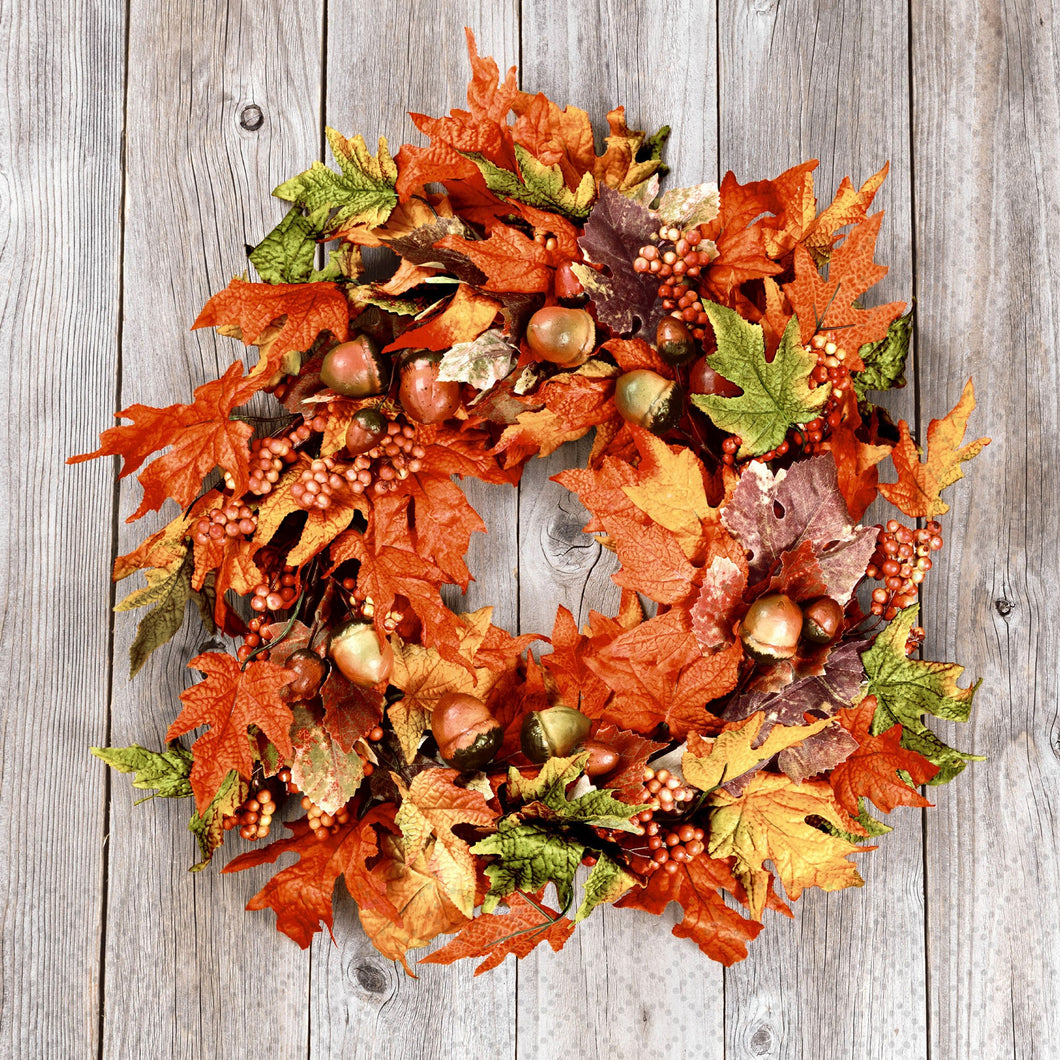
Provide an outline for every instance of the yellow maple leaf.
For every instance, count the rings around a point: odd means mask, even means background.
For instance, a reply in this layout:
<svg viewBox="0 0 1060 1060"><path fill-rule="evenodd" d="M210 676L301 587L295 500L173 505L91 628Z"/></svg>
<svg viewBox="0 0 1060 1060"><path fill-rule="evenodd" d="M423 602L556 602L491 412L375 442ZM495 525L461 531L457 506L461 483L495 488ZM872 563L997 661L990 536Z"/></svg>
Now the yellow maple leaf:
<svg viewBox="0 0 1060 1060"><path fill-rule="evenodd" d="M771 873L763 867L766 860L771 860L790 900L797 900L804 888L814 886L830 891L864 884L849 855L871 849L821 830L808 822L808 817L817 817L848 833L858 826L840 807L828 782L808 780L798 785L784 775L759 773L752 778L741 796L736 797L719 788L710 798L709 855L716 858L735 857L733 873L745 886L752 915L760 920L767 901Z"/></svg>
<svg viewBox="0 0 1060 1060"><path fill-rule="evenodd" d="M976 404L973 385L970 378L965 385L959 403L942 420L931 420L927 433L926 459L921 463L919 449L912 440L907 422L899 421L900 440L892 451L892 460L899 476L896 483L880 483L879 493L906 514L913 517L932 517L946 513L950 508L940 497L941 491L964 476L959 465L975 456L990 442L989 438L980 438L961 447L969 417Z"/></svg>
<svg viewBox="0 0 1060 1060"><path fill-rule="evenodd" d="M643 455L638 468L639 483L621 487L629 499L655 522L674 533L687 557L694 560L701 551L703 533L702 522L717 519L717 511L709 505L704 488L702 465L689 448L679 447L675 453L665 442L648 432L636 431L638 443Z"/></svg>
<svg viewBox="0 0 1060 1060"><path fill-rule="evenodd" d="M774 725L763 742L756 746L756 741L765 720L765 712L759 711L735 727L723 731L712 742L694 733L690 734L688 745L689 749L682 758L682 773L687 781L701 790L709 792L740 777L785 749L800 743L819 732L832 723L828 717L804 726Z"/></svg>
<svg viewBox="0 0 1060 1060"><path fill-rule="evenodd" d="M391 774L402 798L396 817L409 853L426 849L432 837L438 839L433 851L439 876L446 880L450 897L463 914L470 917L475 907L476 874L475 862L466 842L452 832L452 828L459 823L488 828L497 817L497 813L489 808L482 792L466 787L458 787L455 783L460 771L447 769L428 769L416 775L407 788L397 774Z"/></svg>

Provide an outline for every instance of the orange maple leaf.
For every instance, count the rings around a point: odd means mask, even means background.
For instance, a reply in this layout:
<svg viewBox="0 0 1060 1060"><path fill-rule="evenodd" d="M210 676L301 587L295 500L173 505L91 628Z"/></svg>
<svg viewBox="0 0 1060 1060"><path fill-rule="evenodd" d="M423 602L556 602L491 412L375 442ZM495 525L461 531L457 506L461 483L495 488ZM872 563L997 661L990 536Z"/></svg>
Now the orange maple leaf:
<svg viewBox="0 0 1060 1060"><path fill-rule="evenodd" d="M616 903L616 907L641 909L660 916L671 902L677 902L684 910L684 917L671 931L677 938L691 938L707 956L729 966L747 957L747 942L755 938L762 929L762 923L744 917L726 904L721 891L739 894L743 891L725 862L703 856L679 866L675 873L656 871L644 886L629 892Z"/></svg>
<svg viewBox="0 0 1060 1060"><path fill-rule="evenodd" d="M976 404L973 383L969 378L956 407L941 420L931 419L927 433L927 458L921 463L919 449L912 440L907 421L899 421L900 440L890 453L899 477L897 482L879 484L879 493L910 517L933 517L946 513L950 506L940 499L941 491L964 476L959 465L975 456L990 442L989 438L980 438L961 447L969 417Z"/></svg>
<svg viewBox="0 0 1060 1060"><path fill-rule="evenodd" d="M237 277L223 290L211 297L193 324L193 329L209 326L234 325L240 329L242 340L246 345L256 344L270 326L284 320L281 329L269 338L268 351L270 362L277 364L287 351L308 351L322 331L328 331L340 342L348 337L350 311L346 297L338 285L327 282L288 284L252 283Z"/></svg>
<svg viewBox="0 0 1060 1060"><path fill-rule="evenodd" d="M474 969L475 977L501 964L509 954L521 959L543 942L548 942L554 952L559 952L574 930L574 922L543 904L541 891L531 897L516 891L502 899L510 909L506 914L495 913L481 914L465 925L449 943L421 959L419 963L450 964L461 958L487 958Z"/></svg>
<svg viewBox="0 0 1060 1060"><path fill-rule="evenodd" d="M472 241L455 234L448 235L438 241L437 246L463 254L486 275L485 290L502 292L544 292L552 285L552 268L550 256L545 248L516 229L498 223L493 226L488 239Z"/></svg>
<svg viewBox="0 0 1060 1060"><path fill-rule="evenodd" d="M855 707L841 709L836 716L840 723L858 742L858 747L849 757L834 768L828 778L839 804L853 817L859 813L858 799L863 796L870 798L880 810L890 813L897 805L925 807L932 805L899 775L900 770L906 772L916 784L928 783L938 772L938 767L918 753L900 745L904 727L898 723L876 736L871 735L871 725L877 706L876 696L867 696Z"/></svg>
<svg viewBox="0 0 1060 1060"><path fill-rule="evenodd" d="M490 326L501 307L500 303L489 298L466 283L460 283L452 298L441 311L426 322L405 332L397 339L384 348L383 353L406 349L446 350L457 343L473 341Z"/></svg>
<svg viewBox="0 0 1060 1060"><path fill-rule="evenodd" d="M827 279L823 279L810 252L800 245L794 249L795 280L782 286L799 320L801 342L807 343L818 330L834 333L834 339L847 353L846 365L855 371L862 367L858 351L864 344L885 338L889 325L905 310L905 303L892 303L868 309L859 308L856 303L862 294L886 275L888 268L874 262L875 246L883 215L881 211L853 227L831 259Z"/></svg>
<svg viewBox="0 0 1060 1060"><path fill-rule="evenodd" d="M185 706L166 732L167 743L199 726L209 726L209 731L200 736L193 745L194 761L190 776L198 813L203 813L229 772L233 770L246 779L250 778L254 762L248 730L254 724L275 745L282 760L291 755L290 729L294 716L280 696L280 689L294 679L294 673L270 662L252 661L243 670L233 656L217 652L204 652L192 659L187 666L203 673L206 679L179 694Z"/></svg>
<svg viewBox="0 0 1060 1060"><path fill-rule="evenodd" d="M242 362L234 362L220 379L203 384L194 391L194 402L190 405L179 404L160 409L137 404L118 413L119 417L131 419L134 423L106 429L101 435L102 446L94 452L70 457L67 463L76 463L106 455L121 455L124 463L118 477L125 477L137 469L152 452L170 445L170 452L153 460L137 478L145 491L139 507L127 520L131 522L161 507L166 498L172 497L183 507L190 505L202 488L203 479L217 466L233 476L236 496L240 496L248 486L249 439L253 432L249 425L229 418L233 409L249 400L263 382L253 374L244 378Z"/></svg>

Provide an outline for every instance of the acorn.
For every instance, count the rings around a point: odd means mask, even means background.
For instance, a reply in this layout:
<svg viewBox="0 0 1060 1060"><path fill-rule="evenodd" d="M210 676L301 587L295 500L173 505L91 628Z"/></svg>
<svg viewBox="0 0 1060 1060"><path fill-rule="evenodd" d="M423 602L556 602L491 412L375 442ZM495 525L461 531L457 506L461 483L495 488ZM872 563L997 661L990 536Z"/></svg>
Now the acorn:
<svg viewBox="0 0 1060 1060"><path fill-rule="evenodd" d="M565 306L577 306L585 303L588 297L581 282L573 270L571 262L565 261L556 268L554 279L554 291L557 299Z"/></svg>
<svg viewBox="0 0 1060 1060"><path fill-rule="evenodd" d="M494 757L502 743L503 729L482 701L470 695L461 693L447 693L440 698L432 713L431 730L438 747L440 757L450 766L465 772L480 770Z"/></svg>
<svg viewBox="0 0 1060 1060"><path fill-rule="evenodd" d="M287 698L297 701L311 700L317 693L327 673L327 663L314 651L308 648L301 648L291 653L284 664L285 668L295 673L296 677L283 688Z"/></svg>
<svg viewBox="0 0 1060 1060"><path fill-rule="evenodd" d="M689 329L683 321L668 314L660 321L656 331L656 347L663 360L670 364L677 365L687 364L696 357L696 347Z"/></svg>
<svg viewBox="0 0 1060 1060"><path fill-rule="evenodd" d="M383 443L388 435L388 420L375 408L365 408L359 410L354 416L347 430L345 441L345 448L350 455L356 456L364 453Z"/></svg>
<svg viewBox="0 0 1060 1060"><path fill-rule="evenodd" d="M739 627L740 637L748 653L760 661L770 662L788 659L795 654L802 631L803 615L797 604L784 593L772 593L760 597L752 604Z"/></svg>
<svg viewBox="0 0 1060 1060"><path fill-rule="evenodd" d="M842 625L844 614L842 606L832 598L825 596L813 600L803 605L802 637L812 643L825 644L833 640Z"/></svg>
<svg viewBox="0 0 1060 1060"><path fill-rule="evenodd" d="M741 388L720 374L709 365L708 357L704 355L694 362L689 372L688 384L690 393L726 397L726 398L740 396L743 392Z"/></svg>
<svg viewBox="0 0 1060 1060"><path fill-rule="evenodd" d="M527 344L538 359L549 361L562 367L575 367L584 363L591 355L595 347L595 323L587 310L556 305L544 307L533 314L527 326L526 335Z"/></svg>
<svg viewBox="0 0 1060 1060"><path fill-rule="evenodd" d="M638 369L619 376L616 382L615 395L616 406L623 419L630 423L644 428L657 435L664 434L675 426L680 419L684 405L684 393L678 384L648 369Z"/></svg>
<svg viewBox="0 0 1060 1060"><path fill-rule="evenodd" d="M461 405L461 384L457 381L442 381L438 379L442 353L420 351L407 356L400 369L399 400L407 416L414 421L425 424L439 423L453 415Z"/></svg>
<svg viewBox="0 0 1060 1060"><path fill-rule="evenodd" d="M554 756L565 757L575 750L588 734L591 727L591 720L579 711L563 705L557 705L538 712L529 713L524 720L521 732L521 747L524 754L533 762L542 763Z"/></svg>
<svg viewBox="0 0 1060 1060"><path fill-rule="evenodd" d="M372 623L354 619L341 627L331 636L328 652L334 664L347 679L360 686L373 686L388 679L393 669L394 655L390 642L380 640Z"/></svg>
<svg viewBox="0 0 1060 1060"><path fill-rule="evenodd" d="M360 335L352 340L339 344L328 351L323 360L320 371L321 378L327 387L347 397L362 398L382 393L387 389L388 381L387 365L379 352L377 344L367 335Z"/></svg>
<svg viewBox="0 0 1060 1060"><path fill-rule="evenodd" d="M591 778L606 775L615 769L619 761L619 753L607 743L590 739L584 741L581 749L589 752L589 758L585 770L586 775Z"/></svg>

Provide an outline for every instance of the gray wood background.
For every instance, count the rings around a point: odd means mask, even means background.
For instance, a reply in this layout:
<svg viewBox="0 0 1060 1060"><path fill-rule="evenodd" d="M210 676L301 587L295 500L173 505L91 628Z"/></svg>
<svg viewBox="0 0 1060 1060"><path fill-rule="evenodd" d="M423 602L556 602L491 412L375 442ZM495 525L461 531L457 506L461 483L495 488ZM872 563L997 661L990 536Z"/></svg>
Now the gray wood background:
<svg viewBox="0 0 1060 1060"><path fill-rule="evenodd" d="M1060 391L1060 11L1051 0L498 0L362 4L348 0L0 0L0 339L10 383L1 452L2 655L10 669L2 718L0 1052L7 1058L683 1056L710 1058L1046 1058L1060 1056L1060 694L1058 690ZM935 810L897 810L878 851L861 859L868 883L861 891L805 895L793 921L773 917L743 963L725 972L651 916L605 910L581 926L569 945L473 980L471 965L423 966L412 981L367 945L348 901L338 907L335 936L303 952L274 931L272 914L242 912L263 876L186 873L194 856L185 803L133 805L134 789L87 754L89 744L161 743L200 637L192 632L166 647L129 683L126 661L136 616L111 616L110 563L157 523L124 524L139 487L117 489L112 462L63 467L66 454L90 449L119 406L179 402L232 359L232 343L187 328L204 300L245 267L244 251L282 215L269 189L323 153L323 124L400 144L416 135L404 112L440 113L461 102L468 74L462 26L504 67L519 62L523 86L602 115L618 101L640 128L672 123L672 181L769 176L806 157L820 157L818 193L826 197L845 173L861 181L888 157L881 299L915 297L919 312L911 385L891 406L922 425L951 408L971 373L981 402L971 429L995 439L950 494L946 550L923 591L928 658L958 659L983 680L973 722L946 737L989 758L934 795ZM470 607L492 601L507 628L549 630L557 599L581 614L615 602L608 563L580 532L582 512L547 478L585 453L565 451L530 467L519 492L468 488L493 531L475 542Z"/></svg>

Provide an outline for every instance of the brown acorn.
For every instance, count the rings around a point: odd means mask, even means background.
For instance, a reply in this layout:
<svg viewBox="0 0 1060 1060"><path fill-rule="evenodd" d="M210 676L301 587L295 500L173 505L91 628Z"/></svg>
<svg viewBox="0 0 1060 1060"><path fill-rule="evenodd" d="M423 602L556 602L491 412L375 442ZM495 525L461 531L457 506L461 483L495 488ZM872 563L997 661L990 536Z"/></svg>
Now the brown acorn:
<svg viewBox="0 0 1060 1060"><path fill-rule="evenodd" d="M795 654L802 631L803 615L797 604L784 593L772 593L758 598L751 606L740 625L740 636L746 650L757 660L769 662L791 658Z"/></svg>
<svg viewBox="0 0 1060 1060"><path fill-rule="evenodd" d="M595 348L595 324L590 314L583 309L566 307L557 305L544 307L533 314L527 326L526 335L527 344L538 359L549 361L563 367L574 367L586 362Z"/></svg>
<svg viewBox="0 0 1060 1060"><path fill-rule="evenodd" d="M372 623L355 620L340 627L331 637L328 651L333 663L347 679L360 686L372 686L388 679L393 668L394 658L392 647L388 641L380 640Z"/></svg>
<svg viewBox="0 0 1060 1060"><path fill-rule="evenodd" d="M461 384L456 381L442 381L438 379L442 354L426 351L421 351L407 357L401 367L399 391L399 400L407 416L412 420L425 424L438 423L450 417L459 409L461 402Z"/></svg>
<svg viewBox="0 0 1060 1060"><path fill-rule="evenodd" d="M736 397L743 393L741 388L721 375L710 366L707 356L701 356L692 366L689 372L688 384L690 393L694 394L713 395L723 397Z"/></svg>
<svg viewBox="0 0 1060 1060"><path fill-rule="evenodd" d="M317 693L327 673L327 663L314 651L308 648L302 648L292 652L285 662L283 667L295 673L295 679L284 686L285 697L291 700L300 701L312 699Z"/></svg>
<svg viewBox="0 0 1060 1060"><path fill-rule="evenodd" d="M354 456L362 454L383 443L388 435L388 421L376 408L365 408L359 410L354 416L347 430L345 442L345 447L348 453Z"/></svg>
<svg viewBox="0 0 1060 1060"><path fill-rule="evenodd" d="M803 638L813 643L825 644L834 639L843 622L844 614L843 607L835 600L825 595L803 605L802 610L803 615L802 634Z"/></svg>
<svg viewBox="0 0 1060 1060"><path fill-rule="evenodd" d="M668 314L660 321L656 331L656 347L663 360L670 364L679 365L687 364L696 357L696 347L689 329L683 321Z"/></svg>
<svg viewBox="0 0 1060 1060"><path fill-rule="evenodd" d="M657 435L662 435L675 426L683 413L684 401L683 391L677 384L648 369L638 369L619 376L616 382L615 401L619 413L627 422L644 428Z"/></svg>
<svg viewBox="0 0 1060 1060"><path fill-rule="evenodd" d="M387 363L382 357L375 342L366 335L360 335L353 339L335 346L324 357L320 372L322 381L331 389L342 395L353 398L362 398L383 393L388 385Z"/></svg>
<svg viewBox="0 0 1060 1060"><path fill-rule="evenodd" d="M584 741L581 750L589 751L589 758L585 770L586 775L591 778L605 775L613 771L619 762L619 753L607 743L590 739Z"/></svg>
<svg viewBox="0 0 1060 1060"><path fill-rule="evenodd" d="M499 722L492 716L484 703L475 697L461 693L447 693L440 698L432 713L431 730L438 747L440 757L451 767L464 771L478 771L493 758L502 743L503 731Z"/></svg>
<svg viewBox="0 0 1060 1060"><path fill-rule="evenodd" d="M521 747L527 758L534 762L541 763L554 756L564 757L572 753L588 734L591 727L591 720L579 711L563 705L557 705L542 711L529 713L524 720L521 732Z"/></svg>

